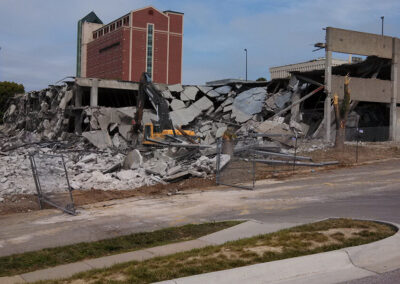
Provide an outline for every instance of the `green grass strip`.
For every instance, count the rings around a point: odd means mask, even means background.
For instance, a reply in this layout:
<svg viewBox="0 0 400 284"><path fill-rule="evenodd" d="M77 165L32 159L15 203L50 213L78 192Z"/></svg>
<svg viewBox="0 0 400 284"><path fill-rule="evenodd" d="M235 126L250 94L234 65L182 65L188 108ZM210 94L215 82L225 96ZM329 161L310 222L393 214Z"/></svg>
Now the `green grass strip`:
<svg viewBox="0 0 400 284"><path fill-rule="evenodd" d="M92 242L86 242L60 247L46 249L3 257L0 257L0 276L8 276L23 273L74 262L80 261L84 259L94 258L131 251L173 243L195 239L241 223L240 221L228 221L226 222L220 222L197 224L191 224L178 227L172 227L151 232L136 233L129 235Z"/></svg>

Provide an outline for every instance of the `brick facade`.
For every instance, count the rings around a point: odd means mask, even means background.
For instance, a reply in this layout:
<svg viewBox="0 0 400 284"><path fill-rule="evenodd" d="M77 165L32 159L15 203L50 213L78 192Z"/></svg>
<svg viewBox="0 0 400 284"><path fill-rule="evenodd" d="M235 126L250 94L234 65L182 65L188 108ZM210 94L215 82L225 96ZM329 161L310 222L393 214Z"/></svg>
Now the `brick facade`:
<svg viewBox="0 0 400 284"><path fill-rule="evenodd" d="M131 12L130 13L93 32L92 39L87 46L87 71L86 76L89 77L130 81L138 82L143 71L147 71L148 62L151 62L152 78L154 82L161 83L172 84L181 83L182 61L183 19L183 14L176 12L169 11L161 12L151 6ZM148 40L149 28L151 24L153 28L153 40L151 49L151 41Z"/></svg>

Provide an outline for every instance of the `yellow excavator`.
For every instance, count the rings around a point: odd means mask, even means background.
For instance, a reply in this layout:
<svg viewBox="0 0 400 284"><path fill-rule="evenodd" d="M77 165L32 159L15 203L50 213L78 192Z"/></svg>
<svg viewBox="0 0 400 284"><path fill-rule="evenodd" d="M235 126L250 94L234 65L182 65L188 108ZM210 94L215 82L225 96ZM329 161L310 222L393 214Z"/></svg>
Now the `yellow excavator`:
<svg viewBox="0 0 400 284"><path fill-rule="evenodd" d="M193 143L196 135L194 131L180 129L182 128L175 129L169 114L169 107L167 102L160 92L151 81L149 74L145 72L143 72L140 80L138 96L137 97L137 109L133 123L133 131L134 137L138 137L139 131L143 130L143 138L142 145L151 145L164 144L166 140L173 140L181 142L183 137ZM153 121L153 123L148 123L144 125L144 129L142 129L142 123L144 107L146 98L149 98L149 100L156 111L157 117L157 121Z"/></svg>

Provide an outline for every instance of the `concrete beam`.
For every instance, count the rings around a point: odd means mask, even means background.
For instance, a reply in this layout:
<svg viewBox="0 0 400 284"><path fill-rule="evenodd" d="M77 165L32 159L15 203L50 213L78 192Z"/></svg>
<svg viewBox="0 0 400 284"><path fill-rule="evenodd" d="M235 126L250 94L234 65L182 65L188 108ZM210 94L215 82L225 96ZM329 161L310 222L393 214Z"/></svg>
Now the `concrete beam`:
<svg viewBox="0 0 400 284"><path fill-rule="evenodd" d="M114 80L103 79L91 78L75 78L75 83L80 86L83 87L92 87L95 81L99 82L98 83L98 88L108 88L115 89L134 90L138 90L139 86L139 84L134 82L130 82Z"/></svg>
<svg viewBox="0 0 400 284"><path fill-rule="evenodd" d="M369 102L390 103L392 95L392 82L387 80L372 79L360 78L351 77L349 85L351 100ZM344 95L344 76L332 75L332 94L338 94L339 98L343 99Z"/></svg>
<svg viewBox="0 0 400 284"><path fill-rule="evenodd" d="M355 31L327 27L326 32L326 39L327 47L330 51L370 56L373 55L384 58L392 59L392 37L384 36L376 34L366 33Z"/></svg>

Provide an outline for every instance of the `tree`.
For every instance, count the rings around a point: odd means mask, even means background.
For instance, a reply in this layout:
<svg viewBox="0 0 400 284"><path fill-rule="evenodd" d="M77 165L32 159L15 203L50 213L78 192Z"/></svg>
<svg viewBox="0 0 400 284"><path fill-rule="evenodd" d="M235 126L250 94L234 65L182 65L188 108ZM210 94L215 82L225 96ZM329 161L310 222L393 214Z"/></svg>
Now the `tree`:
<svg viewBox="0 0 400 284"><path fill-rule="evenodd" d="M255 80L257 81L267 81L267 79L263 77L259 77L259 78Z"/></svg>
<svg viewBox="0 0 400 284"><path fill-rule="evenodd" d="M3 123L3 116L8 107L8 103L10 98L12 98L15 94L19 93L23 93L25 92L24 85L13 82L3 81L4 82L0 82L0 124Z"/></svg>
<svg viewBox="0 0 400 284"><path fill-rule="evenodd" d="M347 74L344 79L344 99L339 102L338 96L335 92L334 99L334 106L336 121L336 131L335 144L335 148L342 151L344 148L346 124L350 108L350 94L349 85L350 79Z"/></svg>

